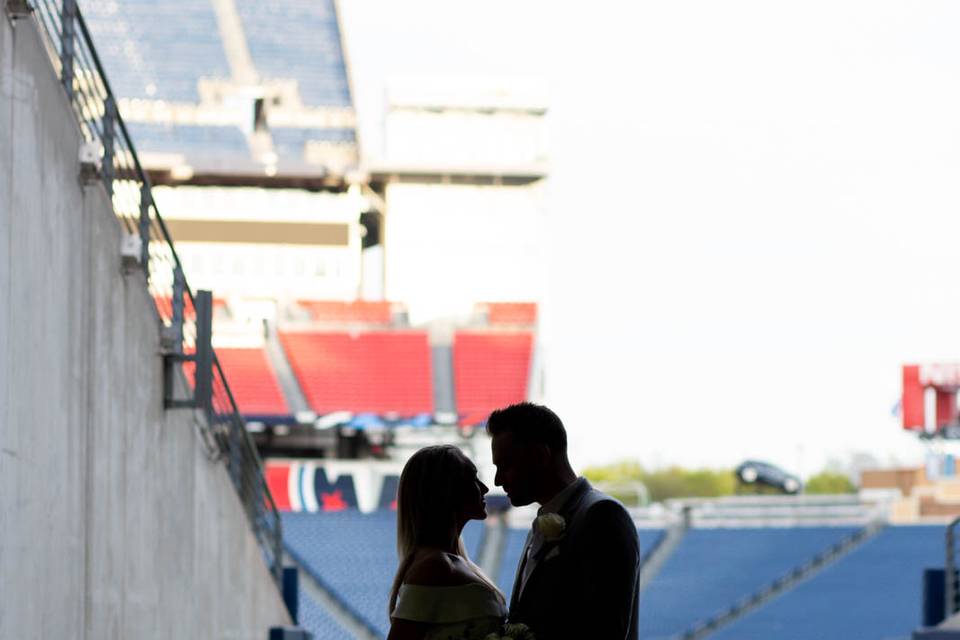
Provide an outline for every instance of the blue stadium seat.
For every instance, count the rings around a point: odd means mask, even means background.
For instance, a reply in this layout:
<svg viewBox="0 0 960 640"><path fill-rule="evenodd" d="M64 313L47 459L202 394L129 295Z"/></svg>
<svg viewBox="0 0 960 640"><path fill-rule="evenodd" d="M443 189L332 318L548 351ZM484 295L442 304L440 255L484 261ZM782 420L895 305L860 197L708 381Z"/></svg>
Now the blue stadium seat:
<svg viewBox="0 0 960 640"><path fill-rule="evenodd" d="M354 637L324 609L304 592L301 587L299 595L299 623L301 627L313 633L316 640L350 640Z"/></svg>
<svg viewBox="0 0 960 640"><path fill-rule="evenodd" d="M139 123L126 123L134 145L138 152L182 153L190 157L228 154L250 156L246 138L239 128L232 126L214 126L166 125Z"/></svg>
<svg viewBox="0 0 960 640"><path fill-rule="evenodd" d="M640 614L640 635L645 640L669 638L718 613L770 583L856 531L847 527L803 527L799 528L735 529L695 529L688 532L674 552L666 561L658 574L641 595ZM780 637L748 634L740 637Z"/></svg>
<svg viewBox="0 0 960 640"><path fill-rule="evenodd" d="M520 561L524 543L529 529L508 529L505 536L504 545L499 572L497 579L497 584L509 600L513 587L517 569Z"/></svg>
<svg viewBox="0 0 960 640"><path fill-rule="evenodd" d="M314 141L336 143L354 143L356 139L355 130L351 128L331 128L321 129L299 128L271 128L275 151L282 157L302 157L307 141Z"/></svg>
<svg viewBox="0 0 960 640"><path fill-rule="evenodd" d="M229 66L221 43L217 21L210 2L182 0L78 0L115 94L121 98L145 98L196 103L199 99L197 84L201 77L224 79L230 78Z"/></svg>
<svg viewBox="0 0 960 640"><path fill-rule="evenodd" d="M906 638L921 624L922 572L925 567L944 566L945 528L941 526L898 526L888 528L812 578L711 636L714 640L732 640L744 638L776 638L780 640L845 640L853 638L887 639Z"/></svg>
<svg viewBox="0 0 960 640"><path fill-rule="evenodd" d="M389 628L387 610L389 592L397 566L396 543L396 513L387 511L365 514L354 511L328 513L284 513L283 518L285 546L306 565L304 569L312 572L361 618L385 636ZM468 553L475 558L482 540L483 524L473 520L465 528L463 536Z"/></svg>
<svg viewBox="0 0 960 640"><path fill-rule="evenodd" d="M248 46L255 66L264 80L293 78L298 81L301 97L304 103L311 106L349 107L352 103L340 38L340 32L333 0L235 0L247 39Z"/></svg>
<svg viewBox="0 0 960 640"><path fill-rule="evenodd" d="M650 529L638 529L638 535L640 546L640 550L641 562L645 561L666 533L663 529L655 528Z"/></svg>

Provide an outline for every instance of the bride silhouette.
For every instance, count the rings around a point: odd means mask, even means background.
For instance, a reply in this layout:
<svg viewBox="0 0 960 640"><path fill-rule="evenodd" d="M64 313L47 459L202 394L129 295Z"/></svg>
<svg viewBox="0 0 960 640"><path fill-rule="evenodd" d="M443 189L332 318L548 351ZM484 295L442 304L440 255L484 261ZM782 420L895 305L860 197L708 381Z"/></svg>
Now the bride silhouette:
<svg viewBox="0 0 960 640"><path fill-rule="evenodd" d="M478 479L476 466L457 448L450 444L422 448L409 459L402 472L398 489L397 544L400 561L389 598L391 625L388 640L456 638L466 640L479 640L500 630L507 612L504 596L476 564L469 559L462 542L461 531L469 520L487 518L484 497L489 489Z"/></svg>

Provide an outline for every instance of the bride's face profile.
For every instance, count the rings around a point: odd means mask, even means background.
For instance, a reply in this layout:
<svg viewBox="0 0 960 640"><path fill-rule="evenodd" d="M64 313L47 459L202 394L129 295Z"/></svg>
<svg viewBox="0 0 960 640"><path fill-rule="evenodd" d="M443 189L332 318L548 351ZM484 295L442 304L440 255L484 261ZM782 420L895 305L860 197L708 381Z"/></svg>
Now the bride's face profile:
<svg viewBox="0 0 960 640"><path fill-rule="evenodd" d="M458 514L463 522L475 519L484 520L487 516L484 496L488 493L489 489L478 477L477 469L471 462L464 467L464 473L462 497L462 502L458 510Z"/></svg>

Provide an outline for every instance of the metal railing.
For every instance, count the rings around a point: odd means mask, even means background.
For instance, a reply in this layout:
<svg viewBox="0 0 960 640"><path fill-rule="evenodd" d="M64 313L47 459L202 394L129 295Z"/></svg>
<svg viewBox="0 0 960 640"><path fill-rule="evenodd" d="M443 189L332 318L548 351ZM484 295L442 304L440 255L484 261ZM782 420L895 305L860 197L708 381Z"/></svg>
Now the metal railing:
<svg viewBox="0 0 960 640"><path fill-rule="evenodd" d="M32 0L31 4L46 41L52 60L77 119L93 169L87 179L101 180L111 200L114 211L130 240L139 239L138 261L146 277L146 285L153 298L161 322L165 349L181 354L194 350L197 333L193 292L188 285L170 235L152 196L150 180L141 165L129 132L117 108L117 103L76 0ZM223 459L266 559L278 584L282 577L282 530L279 515L266 483L262 462L242 419L222 368L214 353L212 357L211 392L201 427L216 456ZM192 362L180 365L189 379Z"/></svg>

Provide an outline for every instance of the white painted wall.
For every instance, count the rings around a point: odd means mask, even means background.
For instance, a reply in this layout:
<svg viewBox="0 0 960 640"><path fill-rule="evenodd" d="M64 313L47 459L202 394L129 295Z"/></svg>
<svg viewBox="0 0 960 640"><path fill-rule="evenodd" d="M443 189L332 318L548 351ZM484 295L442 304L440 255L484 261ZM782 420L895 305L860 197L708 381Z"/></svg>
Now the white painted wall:
<svg viewBox="0 0 960 640"><path fill-rule="evenodd" d="M290 622L223 465L206 459L189 412L163 410L157 319L141 275L120 273L120 229L101 184L81 188L77 158L80 134L32 20L21 20L14 29L0 12L0 638L53 638L106 639L235 638L264 640L270 626Z"/></svg>
<svg viewBox="0 0 960 640"><path fill-rule="evenodd" d="M541 185L515 186L491 186L390 183L386 190L385 249L387 299L407 302L412 322L417 323L442 318L462 318L468 316L475 302L494 301L539 301L544 291L547 274L544 257L547 231Z"/></svg>
<svg viewBox="0 0 960 640"><path fill-rule="evenodd" d="M177 242L178 253L194 287L211 289L217 297L270 300L286 303L299 299L354 300L361 288L361 229L358 216L367 208L367 201L357 194L316 193L292 189L266 189L250 187L181 187L155 187L154 196L161 214L167 219L218 221L329 223L347 224L349 231L348 245L340 246L207 242Z"/></svg>

